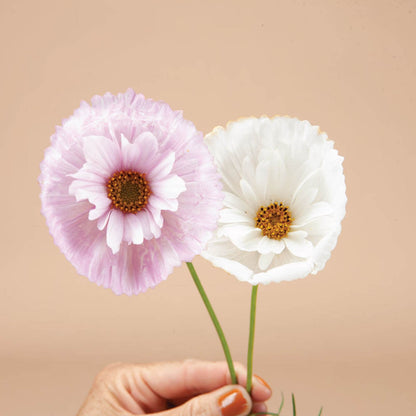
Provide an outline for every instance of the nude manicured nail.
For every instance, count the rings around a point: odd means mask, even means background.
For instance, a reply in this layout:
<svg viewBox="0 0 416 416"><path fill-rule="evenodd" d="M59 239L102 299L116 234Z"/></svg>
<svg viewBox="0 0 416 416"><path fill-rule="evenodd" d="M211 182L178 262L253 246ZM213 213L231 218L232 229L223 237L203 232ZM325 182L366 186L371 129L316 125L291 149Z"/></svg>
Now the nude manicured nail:
<svg viewBox="0 0 416 416"><path fill-rule="evenodd" d="M257 375L253 376L264 386L271 391L271 388L268 383L259 376Z"/></svg>
<svg viewBox="0 0 416 416"><path fill-rule="evenodd" d="M248 409L248 404L245 397L239 389L233 389L220 397L218 400L220 406L221 412L223 416L236 416L246 414Z"/></svg>

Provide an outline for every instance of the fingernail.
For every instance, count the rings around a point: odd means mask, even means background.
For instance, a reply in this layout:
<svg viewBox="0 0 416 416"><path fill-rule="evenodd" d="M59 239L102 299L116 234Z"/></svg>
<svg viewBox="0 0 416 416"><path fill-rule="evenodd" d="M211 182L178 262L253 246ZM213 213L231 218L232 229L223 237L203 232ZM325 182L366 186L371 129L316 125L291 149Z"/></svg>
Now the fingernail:
<svg viewBox="0 0 416 416"><path fill-rule="evenodd" d="M221 396L218 400L219 405L223 416L236 416L246 414L248 409L248 404L245 397L239 389L234 389Z"/></svg>
<svg viewBox="0 0 416 416"><path fill-rule="evenodd" d="M272 390L269 384L259 376L257 375L253 376L264 386L271 392Z"/></svg>

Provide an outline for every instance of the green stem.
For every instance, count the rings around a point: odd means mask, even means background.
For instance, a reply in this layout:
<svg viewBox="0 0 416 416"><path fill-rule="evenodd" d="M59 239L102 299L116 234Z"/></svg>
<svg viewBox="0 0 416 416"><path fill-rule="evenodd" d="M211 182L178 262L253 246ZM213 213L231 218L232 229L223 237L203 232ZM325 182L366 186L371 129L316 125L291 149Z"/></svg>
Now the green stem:
<svg viewBox="0 0 416 416"><path fill-rule="evenodd" d="M253 364L253 357L254 341L255 329L256 307L257 295L258 285L254 285L252 289L251 299L250 320L249 340L248 344L247 365L247 380L246 389L249 394L251 393L252 384Z"/></svg>
<svg viewBox="0 0 416 416"><path fill-rule="evenodd" d="M276 416L280 416L280 413L264 412L256 412L258 413L253 413L249 415L252 416L258 416L265 415Z"/></svg>
<svg viewBox="0 0 416 416"><path fill-rule="evenodd" d="M229 369L232 384L237 384L237 379L235 370L230 351L223 331L217 318L213 308L208 298L199 278L193 265L191 262L186 262L187 266L198 290L209 314L214 325L218 335L224 351L225 356Z"/></svg>
<svg viewBox="0 0 416 416"><path fill-rule="evenodd" d="M293 393L292 394L292 404L293 416L296 416L296 412L295 397Z"/></svg>

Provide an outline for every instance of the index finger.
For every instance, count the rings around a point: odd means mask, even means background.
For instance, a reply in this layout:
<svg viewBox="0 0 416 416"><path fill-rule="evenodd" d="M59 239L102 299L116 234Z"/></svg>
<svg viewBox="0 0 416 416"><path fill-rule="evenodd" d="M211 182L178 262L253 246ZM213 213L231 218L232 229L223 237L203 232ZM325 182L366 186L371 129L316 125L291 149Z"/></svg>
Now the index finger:
<svg viewBox="0 0 416 416"><path fill-rule="evenodd" d="M231 383L231 380L227 364L224 362L211 362L195 360L186 360L182 362L163 363L140 367L142 377L145 383L160 397L169 400L188 398L215 390ZM270 388L259 378L253 376L253 385L251 395L254 402L261 402L270 398L271 394ZM245 386L247 376L245 367L235 362L238 384Z"/></svg>

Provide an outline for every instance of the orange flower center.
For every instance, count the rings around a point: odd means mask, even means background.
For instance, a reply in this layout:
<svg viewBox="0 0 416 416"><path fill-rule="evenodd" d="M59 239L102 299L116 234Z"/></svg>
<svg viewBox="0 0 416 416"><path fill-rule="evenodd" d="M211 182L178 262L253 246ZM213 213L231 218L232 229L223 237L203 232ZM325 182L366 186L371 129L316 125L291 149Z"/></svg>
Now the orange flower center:
<svg viewBox="0 0 416 416"><path fill-rule="evenodd" d="M255 219L257 228L261 229L263 235L273 239L279 240L287 236L293 221L291 214L287 206L283 205L283 203L277 203L275 202L266 207L261 206L257 212Z"/></svg>
<svg viewBox="0 0 416 416"><path fill-rule="evenodd" d="M112 207L120 210L125 213L135 213L143 209L147 204L151 192L147 181L145 178L145 174L130 170L123 170L114 173L107 181L107 196L112 200Z"/></svg>

